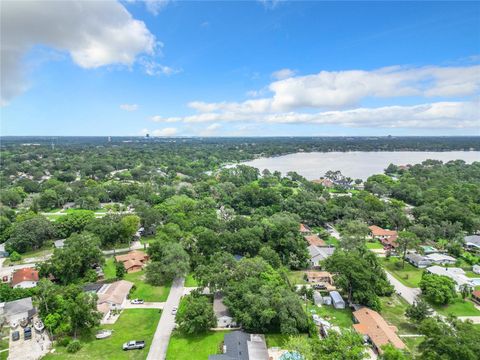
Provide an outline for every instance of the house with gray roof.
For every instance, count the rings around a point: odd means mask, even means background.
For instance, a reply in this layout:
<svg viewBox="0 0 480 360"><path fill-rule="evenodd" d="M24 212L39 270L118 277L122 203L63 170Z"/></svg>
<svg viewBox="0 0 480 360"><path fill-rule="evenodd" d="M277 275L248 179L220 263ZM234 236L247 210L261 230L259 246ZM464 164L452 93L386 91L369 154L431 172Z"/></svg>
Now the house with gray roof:
<svg viewBox="0 0 480 360"><path fill-rule="evenodd" d="M407 262L418 268L425 268L431 265L432 261L426 257L420 254L416 253L409 253L405 258Z"/></svg>
<svg viewBox="0 0 480 360"><path fill-rule="evenodd" d="M26 319L30 319L36 314L36 310L33 306L31 297L27 297L29 298L25 298L13 301L2 303L3 306L0 306L0 315L2 315L6 321L13 325L14 324L18 324L21 320Z"/></svg>
<svg viewBox="0 0 480 360"><path fill-rule="evenodd" d="M217 328L226 328L235 327L236 325L233 318L227 308L223 302L223 296L221 292L217 292L214 296L213 308L215 315L217 319Z"/></svg>
<svg viewBox="0 0 480 360"><path fill-rule="evenodd" d="M264 335L258 334L249 334L242 331L235 331L224 334L223 354L210 355L207 360L269 360L268 352Z"/></svg>
<svg viewBox="0 0 480 360"><path fill-rule="evenodd" d="M467 250L480 250L480 235L470 235L464 237L464 245Z"/></svg>
<svg viewBox="0 0 480 360"><path fill-rule="evenodd" d="M335 247L322 247L311 245L309 247L308 245L308 250L310 257L310 265L313 267L318 267L320 262L326 259L331 256L334 252L335 251Z"/></svg>

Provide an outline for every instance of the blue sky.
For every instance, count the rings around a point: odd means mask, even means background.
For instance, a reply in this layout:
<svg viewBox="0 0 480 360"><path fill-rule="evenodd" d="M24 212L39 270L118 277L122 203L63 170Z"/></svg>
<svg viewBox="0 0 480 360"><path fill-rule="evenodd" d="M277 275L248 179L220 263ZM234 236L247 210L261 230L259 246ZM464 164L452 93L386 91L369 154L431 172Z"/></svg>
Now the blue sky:
<svg viewBox="0 0 480 360"><path fill-rule="evenodd" d="M49 2L2 3L2 84L1 135L139 135L148 133L159 136L397 135L480 135L479 104L480 74L480 4L473 2L237 2L192 2L151 0L147 2L134 1L81 3L80 9L73 1L54 7Z"/></svg>

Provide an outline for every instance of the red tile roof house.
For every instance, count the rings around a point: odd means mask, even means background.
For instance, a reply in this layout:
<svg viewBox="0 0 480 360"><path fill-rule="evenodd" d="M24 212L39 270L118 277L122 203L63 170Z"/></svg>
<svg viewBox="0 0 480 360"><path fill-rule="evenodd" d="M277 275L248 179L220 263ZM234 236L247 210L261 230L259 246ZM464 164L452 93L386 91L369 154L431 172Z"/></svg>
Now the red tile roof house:
<svg viewBox="0 0 480 360"><path fill-rule="evenodd" d="M39 275L37 270L33 268L25 268L17 270L13 273L11 284L13 288L31 288L37 286L39 279Z"/></svg>
<svg viewBox="0 0 480 360"><path fill-rule="evenodd" d="M299 230L302 235L308 235L312 233L312 230L306 225L301 223L299 226Z"/></svg>
<svg viewBox="0 0 480 360"><path fill-rule="evenodd" d="M384 245L385 249L395 249L398 245L396 242L398 235L397 231L384 229L375 225L371 225L373 226L369 226L370 232L370 234L372 238L380 240L380 242Z"/></svg>
<svg viewBox="0 0 480 360"><path fill-rule="evenodd" d="M122 262L127 272L130 273L140 271L144 268L143 267L148 260L149 259L148 255L141 251L133 251L123 255L119 255L115 257L117 262Z"/></svg>
<svg viewBox="0 0 480 360"><path fill-rule="evenodd" d="M480 290L476 290L472 292L472 300L478 304L480 305Z"/></svg>
<svg viewBox="0 0 480 360"><path fill-rule="evenodd" d="M372 345L375 351L380 354L383 352L381 347L388 344L394 345L393 346L398 349L405 349L405 345L396 333L398 329L394 326L390 326L378 312L365 307L353 312L354 319L356 323L353 326L356 331L367 339Z"/></svg>

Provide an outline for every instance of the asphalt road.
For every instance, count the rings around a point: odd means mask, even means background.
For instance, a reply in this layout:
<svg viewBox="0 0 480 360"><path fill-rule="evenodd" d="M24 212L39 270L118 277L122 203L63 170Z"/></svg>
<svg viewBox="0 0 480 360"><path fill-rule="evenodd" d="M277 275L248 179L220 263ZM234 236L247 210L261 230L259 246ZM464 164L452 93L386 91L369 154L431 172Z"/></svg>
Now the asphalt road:
<svg viewBox="0 0 480 360"><path fill-rule="evenodd" d="M394 287L396 292L403 298L411 305L414 303L417 296L420 295L421 291L419 288L412 288L408 287L403 284L387 271L386 270L386 274L389 281Z"/></svg>
<svg viewBox="0 0 480 360"><path fill-rule="evenodd" d="M172 314L173 307L178 306L184 290L184 278L174 280L167 300L165 303L162 314L152 341L148 355L146 360L164 360L166 357L167 350L171 334L175 326L175 315Z"/></svg>

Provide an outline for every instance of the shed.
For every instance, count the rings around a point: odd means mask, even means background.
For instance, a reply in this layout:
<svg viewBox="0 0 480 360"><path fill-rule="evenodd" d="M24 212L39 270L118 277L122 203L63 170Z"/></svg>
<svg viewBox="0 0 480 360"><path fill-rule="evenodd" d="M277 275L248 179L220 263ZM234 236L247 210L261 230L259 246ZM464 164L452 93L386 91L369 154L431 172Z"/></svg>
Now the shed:
<svg viewBox="0 0 480 360"><path fill-rule="evenodd" d="M321 295L318 291L314 291L313 296L313 300L315 304L319 306L323 304L323 299Z"/></svg>
<svg viewBox="0 0 480 360"><path fill-rule="evenodd" d="M337 309L344 309L345 307L345 302L341 296L337 291L332 291L329 293L332 300L332 302L333 306Z"/></svg>

